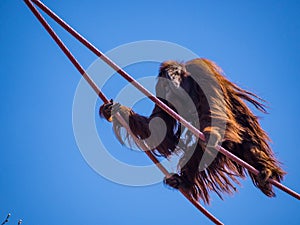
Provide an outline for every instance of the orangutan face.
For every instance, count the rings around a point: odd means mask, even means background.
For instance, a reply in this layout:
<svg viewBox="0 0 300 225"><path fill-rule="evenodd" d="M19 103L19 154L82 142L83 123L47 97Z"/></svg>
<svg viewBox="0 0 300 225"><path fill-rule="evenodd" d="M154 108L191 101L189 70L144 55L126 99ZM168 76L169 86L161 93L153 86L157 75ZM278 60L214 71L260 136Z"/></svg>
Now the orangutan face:
<svg viewBox="0 0 300 225"><path fill-rule="evenodd" d="M191 79L192 79L184 66L178 63L169 63L169 64L161 68L156 87L156 95L161 98L162 98L176 108L180 107L185 106L188 100L191 89Z"/></svg>
<svg viewBox="0 0 300 225"><path fill-rule="evenodd" d="M175 87L175 88L179 88L181 84L183 79L184 79L184 71L182 67L180 66L171 66L173 67L166 68L165 73L166 78L170 80Z"/></svg>
<svg viewBox="0 0 300 225"><path fill-rule="evenodd" d="M185 67L179 64L174 64L176 65L170 65L160 71L159 79L156 88L157 93L158 97L161 97L168 101L173 100L175 99L173 98L178 98L184 100L184 96L183 92L187 95L190 91L190 87L189 83L188 73L185 68Z"/></svg>
<svg viewBox="0 0 300 225"><path fill-rule="evenodd" d="M191 78L185 68L186 67L178 66L173 66L175 67L168 68L166 69L166 73L167 77L177 89L171 89L176 92L178 92L178 89L182 89L188 94L190 93L191 83ZM170 85L171 87L172 88L172 85Z"/></svg>

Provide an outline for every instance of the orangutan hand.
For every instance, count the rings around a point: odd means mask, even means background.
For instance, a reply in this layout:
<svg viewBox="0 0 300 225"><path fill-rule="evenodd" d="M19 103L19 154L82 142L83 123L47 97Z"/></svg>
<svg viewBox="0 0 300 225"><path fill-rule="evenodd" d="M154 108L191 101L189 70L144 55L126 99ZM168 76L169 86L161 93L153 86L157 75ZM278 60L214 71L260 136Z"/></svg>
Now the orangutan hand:
<svg viewBox="0 0 300 225"><path fill-rule="evenodd" d="M104 117L107 121L112 122L113 120L114 115L119 112L123 117L126 121L126 119L128 120L130 113L130 109L127 107L123 106L119 103L114 103L112 99L111 99L109 103L106 103L101 106L99 110L99 112L100 116Z"/></svg>
<svg viewBox="0 0 300 225"><path fill-rule="evenodd" d="M114 105L112 98L109 103L105 103L102 105L101 106L99 110L99 114L100 116L105 118L107 121L112 122L112 109L113 103Z"/></svg>

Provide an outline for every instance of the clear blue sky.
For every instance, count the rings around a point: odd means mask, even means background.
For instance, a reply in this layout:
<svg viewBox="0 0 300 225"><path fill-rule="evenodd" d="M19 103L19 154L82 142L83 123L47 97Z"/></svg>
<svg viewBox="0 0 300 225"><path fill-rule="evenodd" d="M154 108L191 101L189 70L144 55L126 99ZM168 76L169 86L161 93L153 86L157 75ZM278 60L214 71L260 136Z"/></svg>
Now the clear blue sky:
<svg viewBox="0 0 300 225"><path fill-rule="evenodd" d="M161 183L143 187L131 187L114 183L100 176L86 163L77 146L72 127L72 107L74 95L80 78L79 74L34 17L21 0L1 0L0 6L1 87L0 94L2 103L0 115L1 131L0 178L0 218L4 219L8 212L12 212L11 224L17 224L17 219L22 218L24 225L46 225L61 224L65 225L102 224L116 225L121 224L171 224L175 225L188 224L212 224L178 193L168 189ZM300 152L298 147L300 104L299 96L300 84L299 72L300 58L300 5L299 1L149 1L81 1L75 0L55 1L45 0L44 2L101 50L106 52L120 45L140 40L159 40L172 42L188 48L200 56L212 59L220 65L231 80L258 94L270 103L269 115L262 115L261 124L273 140L272 147L288 173L284 181L286 185L300 192ZM211 205L206 207L226 224L300 224L299 202L276 188L277 197L273 199L267 198L247 179L242 181L242 186L234 196L226 196L224 201L220 200L214 195ZM151 164L145 155L123 149L114 137L109 124L95 117L99 133L104 132L107 145L111 146L112 153L121 160L130 160L129 155L141 163ZM94 56L59 28L54 26L86 68L95 60ZM156 74L158 64L148 65L128 68L134 78ZM150 112L153 106L152 102L144 101L139 112ZM111 81L121 86L127 84L119 76ZM108 92L109 97L115 97L112 92Z"/></svg>

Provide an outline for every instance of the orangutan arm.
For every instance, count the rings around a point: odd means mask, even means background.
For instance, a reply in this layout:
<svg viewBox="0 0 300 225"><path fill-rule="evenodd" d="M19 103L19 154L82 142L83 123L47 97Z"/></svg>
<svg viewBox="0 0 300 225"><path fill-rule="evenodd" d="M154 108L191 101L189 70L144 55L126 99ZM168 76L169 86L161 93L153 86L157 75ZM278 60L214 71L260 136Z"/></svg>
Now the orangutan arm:
<svg viewBox="0 0 300 225"><path fill-rule="evenodd" d="M175 120L157 106L155 106L150 117L142 116L136 113L131 109L127 107L123 106L118 103L114 104L112 102L105 104L100 107L100 115L106 118L109 122L113 122L113 126L115 134L119 141L123 144L125 139L129 137L128 131L125 134L125 138L121 131L122 125L113 117L114 113L119 112L122 116L128 123L132 133L138 138L144 140L147 144L151 150L156 150L162 155L166 157L170 155L175 149L178 143L180 135L180 127Z"/></svg>
<svg viewBox="0 0 300 225"><path fill-rule="evenodd" d="M113 122L114 130L119 140L122 142L121 139L120 128L122 127L121 125L114 116L115 113L119 112L124 119L128 123L132 133L137 137L141 139L144 139L150 136L149 123L149 118L137 114L131 109L118 103L113 103L112 99L109 103L103 104L100 108L99 112L100 116L105 118L108 122Z"/></svg>

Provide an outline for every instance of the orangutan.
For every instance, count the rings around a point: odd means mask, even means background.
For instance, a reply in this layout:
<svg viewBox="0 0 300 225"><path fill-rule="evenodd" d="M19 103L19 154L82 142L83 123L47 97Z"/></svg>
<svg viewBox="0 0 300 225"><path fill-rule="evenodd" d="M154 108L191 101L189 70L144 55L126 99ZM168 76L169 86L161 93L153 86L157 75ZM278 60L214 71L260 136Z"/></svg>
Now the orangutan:
<svg viewBox="0 0 300 225"><path fill-rule="evenodd" d="M270 197L275 196L272 185L268 181L269 177L280 182L285 174L269 145L270 138L261 127L257 118L246 104L245 101L249 102L257 109L265 113L266 109L262 99L250 92L242 89L227 79L220 68L212 61L202 58L198 58L184 63L173 61L167 61L162 63L159 70L158 80L156 86L156 96L167 105L183 117L204 134L206 141L200 140L156 104L151 115L147 117L139 115L129 108L112 101L100 107L100 115L105 117L108 121L112 121L115 133L120 142L123 143L125 137L121 131L122 127L114 117L115 112L119 112L128 122L132 133L138 138L144 141L153 153L167 158L176 153L181 156L178 165L178 172L169 177L165 178L165 183L174 188L182 188L190 195L197 200L202 199L204 203L210 203L209 191L215 191L221 199L222 192L230 194L236 191L234 184L239 184L238 178L244 178L246 174L246 169L215 150L215 146L220 145L235 155L248 163L261 172L257 176L247 171L254 184L265 194Z"/></svg>

